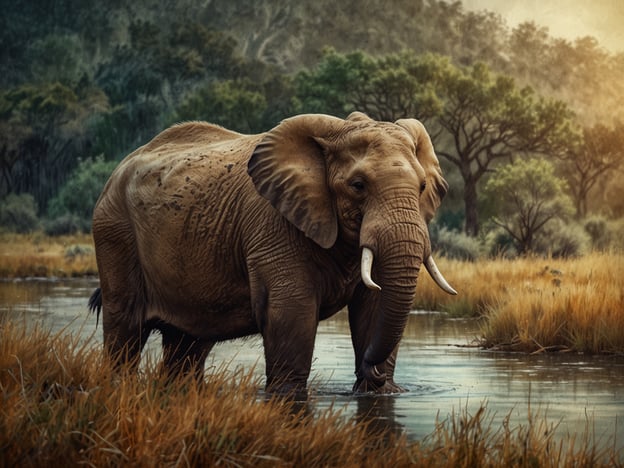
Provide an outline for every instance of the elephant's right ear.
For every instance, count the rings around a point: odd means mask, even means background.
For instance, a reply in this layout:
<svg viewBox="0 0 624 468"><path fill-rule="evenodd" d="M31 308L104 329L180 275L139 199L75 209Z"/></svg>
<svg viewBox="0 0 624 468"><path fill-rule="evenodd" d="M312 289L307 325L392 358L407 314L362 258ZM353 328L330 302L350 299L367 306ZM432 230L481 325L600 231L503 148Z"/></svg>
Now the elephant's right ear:
<svg viewBox="0 0 624 468"><path fill-rule="evenodd" d="M326 161L321 143L339 133L345 122L341 119L324 115L308 114L287 119L267 133L255 149L248 163L248 171L258 192L291 223L322 247L329 248L335 243L338 232L338 225L335 205L327 181Z"/></svg>

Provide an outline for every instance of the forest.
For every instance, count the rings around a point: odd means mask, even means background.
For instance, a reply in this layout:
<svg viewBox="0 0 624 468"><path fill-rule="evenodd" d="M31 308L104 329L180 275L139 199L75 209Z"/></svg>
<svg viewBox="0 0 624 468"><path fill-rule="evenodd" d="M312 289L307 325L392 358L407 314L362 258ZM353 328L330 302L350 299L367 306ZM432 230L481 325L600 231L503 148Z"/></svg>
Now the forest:
<svg viewBox="0 0 624 468"><path fill-rule="evenodd" d="M176 121L205 120L245 133L263 132L295 113L318 112L344 117L357 109L380 121L413 116L426 123L451 189L430 229L436 248L449 257L473 259L486 255L548 254L555 256L579 255L589 250L623 249L624 209L624 52L609 52L590 36L570 41L551 36L546 28L527 22L510 29L501 17L487 11L467 12L459 1L419 0L354 1L216 0L207 2L138 0L134 2L79 0L31 0L4 3L0 32L0 228L23 233L42 228L48 235L89 231L92 208L110 172L124 156Z"/></svg>

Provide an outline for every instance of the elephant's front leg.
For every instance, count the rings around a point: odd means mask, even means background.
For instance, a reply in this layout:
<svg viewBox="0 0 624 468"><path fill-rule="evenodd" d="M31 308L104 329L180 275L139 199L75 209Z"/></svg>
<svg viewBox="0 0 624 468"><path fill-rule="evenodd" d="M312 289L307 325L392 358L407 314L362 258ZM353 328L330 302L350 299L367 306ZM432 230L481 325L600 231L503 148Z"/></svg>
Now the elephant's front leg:
<svg viewBox="0 0 624 468"><path fill-rule="evenodd" d="M315 337L318 321L318 314L316 302L313 298L309 297L299 299L296 290L293 298L293 290L284 290L274 294L269 294L270 299L265 310L262 331L266 364L266 389L268 393L294 396L296 398L307 396L306 387L311 367Z"/></svg>
<svg viewBox="0 0 624 468"><path fill-rule="evenodd" d="M355 368L356 380L353 386L353 391L360 393L372 392L385 394L392 393L401 393L407 390L394 382L394 375L397 354L399 346L397 346L385 362L374 367L371 375L367 375L362 368L363 357L372 337L376 323L375 314L378 306L379 296L376 292L368 290L363 285L359 285L349 305L349 319L353 346L355 354Z"/></svg>

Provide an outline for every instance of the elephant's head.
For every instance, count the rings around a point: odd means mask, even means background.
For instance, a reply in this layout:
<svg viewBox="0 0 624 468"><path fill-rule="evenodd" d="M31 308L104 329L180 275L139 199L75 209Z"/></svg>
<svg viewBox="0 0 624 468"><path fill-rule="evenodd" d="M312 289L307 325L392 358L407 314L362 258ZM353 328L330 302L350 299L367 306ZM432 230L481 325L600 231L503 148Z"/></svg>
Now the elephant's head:
<svg viewBox="0 0 624 468"><path fill-rule="evenodd" d="M380 309L375 332L363 358L364 371L370 380L380 379L375 366L385 361L399 342L414 299L417 276L423 262L439 285L449 293L456 293L440 274L431 258L431 248L427 227L448 188L428 134L420 122L413 119L399 120L395 123L377 122L360 113L353 113L345 120L324 115L302 115L286 120L265 135L249 160L248 170L257 190L287 219L321 247L330 249L337 241L362 248L361 274L363 283L371 289L380 291Z"/></svg>

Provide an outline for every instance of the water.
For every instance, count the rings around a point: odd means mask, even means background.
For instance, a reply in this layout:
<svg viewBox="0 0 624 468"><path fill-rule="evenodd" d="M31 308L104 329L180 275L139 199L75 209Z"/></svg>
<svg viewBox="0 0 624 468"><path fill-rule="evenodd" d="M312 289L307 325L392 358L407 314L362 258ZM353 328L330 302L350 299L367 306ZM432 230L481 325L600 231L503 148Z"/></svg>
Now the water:
<svg viewBox="0 0 624 468"><path fill-rule="evenodd" d="M412 439L419 439L434 431L436 419L443 420L466 409L473 415L482 404L486 404L495 430L508 415L514 424L526 424L530 415L538 415L538 422L544 417L557 426L558 434L581 434L589 429L598 444L613 444L620 449L624 447L624 359L620 357L588 356L573 354L541 354L532 356L484 351L472 346L479 333L479 323L470 319L453 319L437 313L415 312L410 316L400 349L395 380L410 390L405 394L389 396L355 396L350 393L354 379L353 356L346 313L340 313L319 325L313 361L311 384L312 391L311 406L321 410L329 407L344 408L345 415L373 419L375 424L405 433ZM66 330L101 339L101 327L96 329L96 318L86 312L87 299L97 285L97 280L77 279L60 281L36 280L0 282L0 314L24 320L28 323L41 322L55 331ZM261 379L264 373L264 362L260 337L217 344L207 362L208 368L218 367L225 362L251 369ZM147 348L156 353L159 348L158 336L152 336Z"/></svg>

